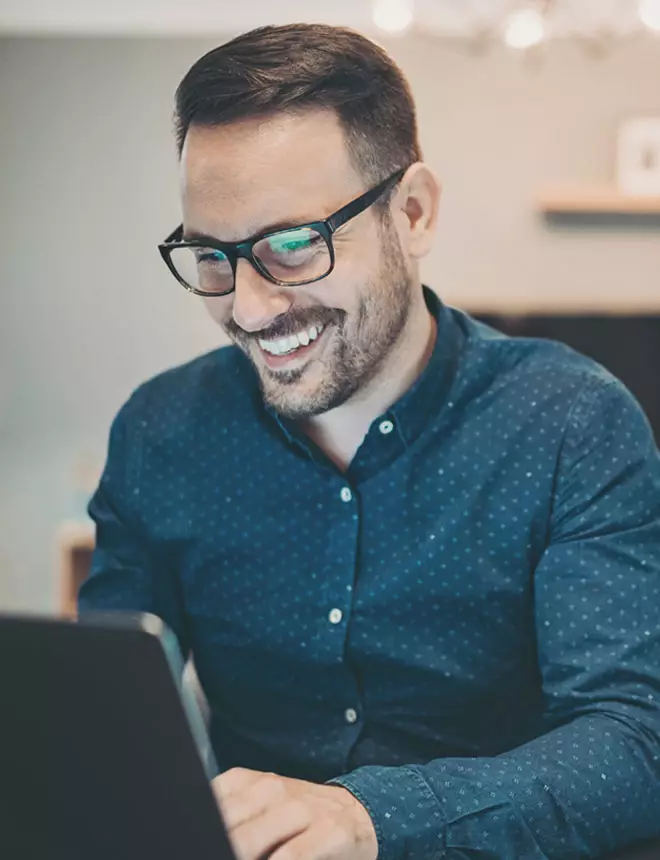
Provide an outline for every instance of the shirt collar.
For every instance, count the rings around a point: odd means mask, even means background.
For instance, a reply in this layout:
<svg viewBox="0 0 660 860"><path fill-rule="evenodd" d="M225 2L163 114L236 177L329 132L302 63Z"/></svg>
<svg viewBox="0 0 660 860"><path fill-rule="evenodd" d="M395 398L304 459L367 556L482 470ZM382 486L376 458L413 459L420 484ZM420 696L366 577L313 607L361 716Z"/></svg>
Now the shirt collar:
<svg viewBox="0 0 660 860"><path fill-rule="evenodd" d="M438 415L442 407L447 404L449 393L455 377L465 337L463 332L456 322L452 313L432 290L424 286L424 296L427 307L437 323L437 332L435 344L427 365L415 382L389 410L386 417L391 417L407 445L412 444L422 432Z"/></svg>

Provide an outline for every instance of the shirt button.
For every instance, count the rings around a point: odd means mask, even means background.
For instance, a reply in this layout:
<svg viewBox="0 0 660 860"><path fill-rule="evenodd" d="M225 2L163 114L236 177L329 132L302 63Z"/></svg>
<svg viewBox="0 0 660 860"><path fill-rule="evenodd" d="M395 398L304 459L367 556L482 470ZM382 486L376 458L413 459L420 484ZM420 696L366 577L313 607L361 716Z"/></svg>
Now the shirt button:
<svg viewBox="0 0 660 860"><path fill-rule="evenodd" d="M392 421L388 420L383 420L379 426L380 433L384 435L390 434L394 430L394 425Z"/></svg>
<svg viewBox="0 0 660 860"><path fill-rule="evenodd" d="M329 616L329 621L333 624L339 624L343 618L343 614L341 610L337 608L333 608L330 612L328 618Z"/></svg>
<svg viewBox="0 0 660 860"><path fill-rule="evenodd" d="M347 503L351 501L353 497L353 495L349 487L343 487L340 495L343 502Z"/></svg>
<svg viewBox="0 0 660 860"><path fill-rule="evenodd" d="M344 713L345 718L347 723L354 724L357 720L357 714L356 710L352 708L348 708Z"/></svg>

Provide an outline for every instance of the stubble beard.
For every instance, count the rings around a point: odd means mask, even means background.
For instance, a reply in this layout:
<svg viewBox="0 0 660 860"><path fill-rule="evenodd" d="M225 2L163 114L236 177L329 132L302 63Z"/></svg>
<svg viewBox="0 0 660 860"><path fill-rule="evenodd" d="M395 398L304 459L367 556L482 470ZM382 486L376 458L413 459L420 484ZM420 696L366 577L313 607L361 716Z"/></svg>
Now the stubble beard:
<svg viewBox="0 0 660 860"><path fill-rule="evenodd" d="M343 312L338 312L338 321L327 334L333 342L326 345L324 357L313 361L311 367L305 366L289 371L274 372L266 368L259 374L262 396L265 403L287 420L302 421L338 408L372 383L385 363L405 329L411 313L413 294L412 286L397 236L392 224L386 223L381 226L383 237L380 272L365 286L353 324ZM305 379L311 372L320 377L319 383L311 390L305 391Z"/></svg>

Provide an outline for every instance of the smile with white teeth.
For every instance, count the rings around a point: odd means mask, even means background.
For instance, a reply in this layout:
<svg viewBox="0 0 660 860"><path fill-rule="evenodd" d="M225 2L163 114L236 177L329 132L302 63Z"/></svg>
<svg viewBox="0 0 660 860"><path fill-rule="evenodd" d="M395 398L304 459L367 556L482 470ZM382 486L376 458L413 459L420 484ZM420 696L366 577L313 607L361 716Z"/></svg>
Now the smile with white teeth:
<svg viewBox="0 0 660 860"><path fill-rule="evenodd" d="M313 326L308 329L286 338L270 341L259 339L259 344L262 349L272 355L281 356L294 352L302 346L308 346L310 342L315 341L324 329L324 326Z"/></svg>

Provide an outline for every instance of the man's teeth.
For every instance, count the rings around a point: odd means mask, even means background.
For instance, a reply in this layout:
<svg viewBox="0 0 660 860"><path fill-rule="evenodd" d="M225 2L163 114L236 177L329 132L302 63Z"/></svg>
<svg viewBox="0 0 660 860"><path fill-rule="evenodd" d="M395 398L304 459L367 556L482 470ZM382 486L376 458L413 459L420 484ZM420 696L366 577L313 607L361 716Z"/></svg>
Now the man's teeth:
<svg viewBox="0 0 660 860"><path fill-rule="evenodd" d="M308 329L290 337L272 341L259 340L259 344L262 349L267 352L274 355L284 355L293 352L302 346L308 346L310 342L316 340L324 329L323 326L313 326Z"/></svg>

